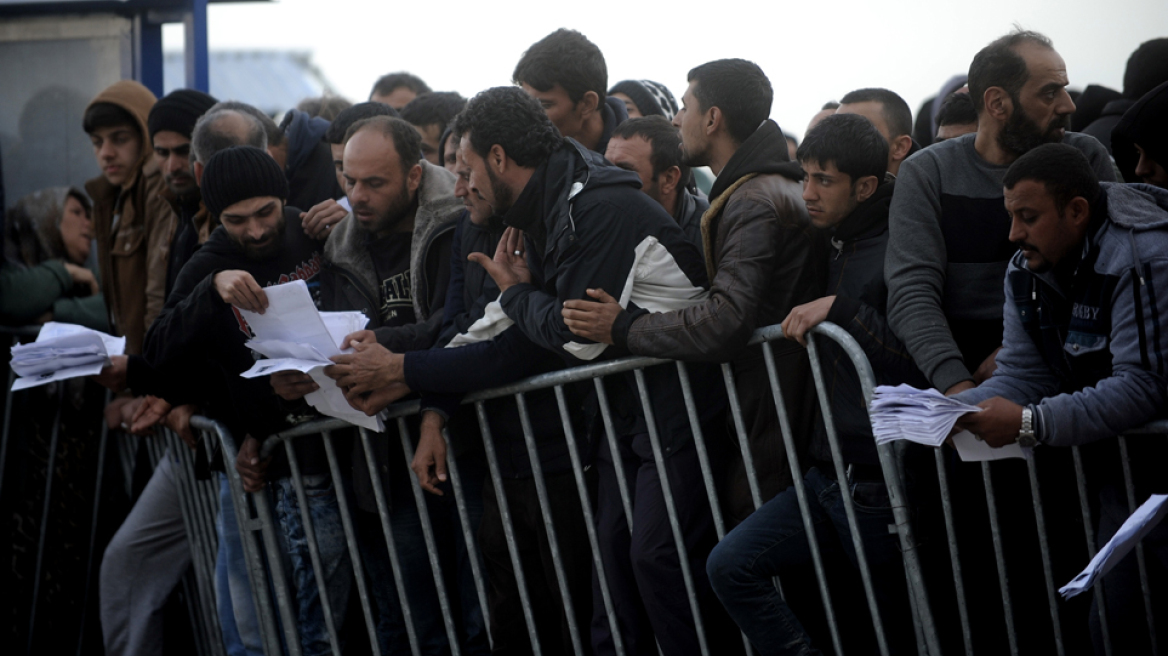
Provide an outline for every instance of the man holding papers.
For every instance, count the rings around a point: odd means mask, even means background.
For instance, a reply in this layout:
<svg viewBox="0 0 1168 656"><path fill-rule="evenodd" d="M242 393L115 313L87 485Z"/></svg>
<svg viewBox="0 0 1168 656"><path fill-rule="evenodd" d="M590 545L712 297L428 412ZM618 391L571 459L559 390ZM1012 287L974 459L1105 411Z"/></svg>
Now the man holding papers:
<svg viewBox="0 0 1168 656"><path fill-rule="evenodd" d="M954 398L983 407L983 411L966 415L957 423L994 446L1008 444L1070 446L1105 440L1145 423L1162 413L1166 402L1168 331L1163 330L1160 307L1168 302L1159 296L1168 286L1168 192L1152 186L1099 183L1085 157L1073 147L1055 144L1040 146L1016 160L1005 176L1005 205L1012 219L1010 237L1020 248L1007 270L1004 339L993 378ZM1147 653L1149 649L1135 561L1128 558L1105 578L1110 635L1119 653ZM1118 467L1105 470L1100 496L1099 546L1107 542L1129 514ZM1133 468L1160 468L1135 476L1134 481L1163 481L1163 441L1131 440ZM1163 576L1168 549L1168 529L1160 527L1144 543L1159 555L1147 559L1151 577ZM1099 631L1091 630L1101 654ZM1100 455L1107 458L1110 445L1102 445ZM1137 490L1141 501L1152 490ZM1161 618L1168 609L1157 609Z"/></svg>

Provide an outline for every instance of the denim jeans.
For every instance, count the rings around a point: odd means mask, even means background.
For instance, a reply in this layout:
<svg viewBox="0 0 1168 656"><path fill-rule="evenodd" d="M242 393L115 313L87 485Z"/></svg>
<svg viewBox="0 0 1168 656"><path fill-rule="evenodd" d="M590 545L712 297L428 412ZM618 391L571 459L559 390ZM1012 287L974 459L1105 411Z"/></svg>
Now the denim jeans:
<svg viewBox="0 0 1168 656"><path fill-rule="evenodd" d="M227 476L221 473L218 475L220 486L220 511L217 522L218 542L219 546L216 564L216 585L217 607L227 654L231 656L263 656L263 647L260 635L258 618L255 610L243 547Z"/></svg>
<svg viewBox="0 0 1168 656"><path fill-rule="evenodd" d="M820 644L829 639L805 529L793 486L769 501L737 527L714 549L706 563L710 581L721 602L761 654L800 655L820 654ZM877 653L866 601L857 570L856 557L838 483L813 467L804 477L811 514L828 579L833 607L847 653ZM891 653L912 653L915 648L904 572L896 534L888 532L893 520L886 489L881 481L850 483L850 487L871 573L876 597ZM786 597L785 601L771 581L778 575Z"/></svg>
<svg viewBox="0 0 1168 656"><path fill-rule="evenodd" d="M287 556L286 566L295 594L298 631L305 656L317 656L331 653L331 646L298 499L292 479L287 477L272 482L270 486L273 494L275 519L283 553ZM351 561L340 516L336 490L329 475L303 475L303 485L318 549L335 628L339 631L343 624L353 578Z"/></svg>

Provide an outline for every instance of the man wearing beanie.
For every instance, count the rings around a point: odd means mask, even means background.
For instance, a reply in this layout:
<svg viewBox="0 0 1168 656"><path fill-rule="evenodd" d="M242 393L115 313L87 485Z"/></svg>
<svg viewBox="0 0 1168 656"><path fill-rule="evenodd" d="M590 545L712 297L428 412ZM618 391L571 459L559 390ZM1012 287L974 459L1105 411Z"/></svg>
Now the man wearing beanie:
<svg viewBox="0 0 1168 656"><path fill-rule="evenodd" d="M237 308L262 312L269 304L263 288L303 279L315 299L318 295L323 243L304 235L299 209L285 205L289 186L282 169L266 151L250 146L236 146L217 152L202 166L201 187L203 202L211 218L221 223L181 271L165 307L148 334L144 355L157 370L172 370L176 363L198 361L202 366L188 369L180 390L166 391L183 397L175 402L198 404L206 415L224 423L242 444L238 459L249 466L240 468L249 491L263 488L263 475L268 474L282 523L294 521L301 515L284 460L259 463L259 441L287 427L296 415L307 415L305 404L287 405L276 396L265 378L240 378L256 361L246 345L252 334ZM325 574L329 597L338 622L342 622L352 574L345 542L318 539L327 535L343 536L331 478L326 473L318 443L302 440L296 445L305 484L309 490L321 559L330 566ZM329 641L308 555L290 550L299 617L297 623L304 654L329 653Z"/></svg>
<svg viewBox="0 0 1168 656"><path fill-rule="evenodd" d="M625 101L629 119L659 115L671 121L678 110L677 101L669 90L662 84L649 80L625 80L618 83L608 90L608 95Z"/></svg>
<svg viewBox="0 0 1168 656"><path fill-rule="evenodd" d="M127 338L126 351L130 354L140 353L146 330L161 310L165 301L168 252L175 221L174 213L160 194L164 187L164 179L151 155L147 117L156 99L146 87L134 81L123 80L105 89L90 104L84 113L83 127L90 137L102 175L87 182L85 189L94 202L93 219L103 291L109 308L114 332Z"/></svg>
<svg viewBox="0 0 1168 656"><path fill-rule="evenodd" d="M191 165L191 137L196 121L218 101L211 96L194 89L180 89L169 94L158 101L151 110L147 122L156 162L162 172L166 185L162 195L177 216L175 232L171 242L166 287L167 294L172 289L179 271L201 243L206 241L215 226L201 202L201 196Z"/></svg>

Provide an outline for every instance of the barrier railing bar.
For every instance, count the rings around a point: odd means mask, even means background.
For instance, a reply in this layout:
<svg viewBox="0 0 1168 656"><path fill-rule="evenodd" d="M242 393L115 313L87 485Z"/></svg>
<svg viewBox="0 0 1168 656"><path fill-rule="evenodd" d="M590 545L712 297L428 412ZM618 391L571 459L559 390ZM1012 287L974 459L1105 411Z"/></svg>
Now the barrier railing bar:
<svg viewBox="0 0 1168 656"><path fill-rule="evenodd" d="M702 656L709 656L709 647L698 599L696 586L690 567L687 549L682 532L673 496L653 410L645 380L643 369L635 369L634 374L638 392L640 396L646 425L668 517L673 535L680 567L689 599L689 603Z"/></svg>
<svg viewBox="0 0 1168 656"><path fill-rule="evenodd" d="M1097 551L1095 541L1095 535L1090 508L1090 501L1086 486L1085 472L1080 451L1080 446L1071 446L1085 534L1087 544L1088 558L1093 559ZM1093 593L1099 617L1101 636L1104 644L1105 656L1112 656L1113 650L1109 630L1106 607L1106 599L1104 590L1103 577L1098 577L1093 586Z"/></svg>
<svg viewBox="0 0 1168 656"><path fill-rule="evenodd" d="M88 607L88 602L92 588L95 545L97 534L102 488L104 480L104 468L109 435L108 423L101 421L93 508L91 518L91 525L88 543L89 547L87 556L85 585L82 600L77 647L77 656L81 656L83 647ZM112 397L112 392L106 391L104 398L103 408L108 405ZM8 406L10 406L13 393L9 391ZM0 462L0 476L2 476L3 464ZM7 414L4 419L6 426L8 419ZM6 408L6 412L10 412L10 407ZM12 374L10 369L10 380Z"/></svg>
<svg viewBox="0 0 1168 656"><path fill-rule="evenodd" d="M471 523L464 489L456 460L452 455L454 451L448 432L444 427L442 435L447 447L447 469L454 495L456 508L476 592L484 622L484 629L490 626L490 616L485 585L485 573L479 556L480 552ZM494 639L486 629L489 644L493 649Z"/></svg>
<svg viewBox="0 0 1168 656"><path fill-rule="evenodd" d="M291 442L285 442L287 460L300 513L314 575L319 592L318 596L322 609L331 648L334 654L341 654L336 622L328 591L313 522L297 456ZM334 490L338 496L344 493L340 481L334 481Z"/></svg>
<svg viewBox="0 0 1168 656"><path fill-rule="evenodd" d="M4 475L6 470L6 461L13 404L16 392L12 390L13 385L16 377L13 369L9 366L8 375L8 382L5 405L5 411L3 419L2 434L0 437L0 491L3 490ZM17 336L13 335L11 338L11 346L16 346L19 342Z"/></svg>
<svg viewBox="0 0 1168 656"><path fill-rule="evenodd" d="M44 553L50 510L52 488L55 471L56 458L59 442L59 431L62 410L66 391L59 385L58 394L57 409L52 426L50 448L46 474L45 491L39 531L38 548L36 560L32 602L30 608L29 631L27 647L28 653L32 653L36 617L41 583Z"/></svg>
<svg viewBox="0 0 1168 656"><path fill-rule="evenodd" d="M584 476L584 469L562 385L554 388L577 489L584 517L585 526L593 557L593 563L612 636L614 651L619 656L624 656L625 652L621 630L616 614L605 570L589 491ZM621 467L619 461L614 467Z"/></svg>
<svg viewBox="0 0 1168 656"><path fill-rule="evenodd" d="M883 623L872 582L872 576L855 512L854 501L849 489L850 483L844 467L844 459L835 427L831 409L831 402L823 380L820 358L815 337L807 340L807 348L813 379L819 400L823 422L835 471L836 479L839 485L849 530L872 620L878 647L882 656L888 656L889 651ZM777 377L771 345L767 343L763 347L767 354L768 374L773 373Z"/></svg>
<svg viewBox="0 0 1168 656"><path fill-rule="evenodd" d="M974 656L972 637L972 629L969 616L959 546L954 519L953 507L944 452L940 449L933 449L938 481L951 565L955 588L955 592L964 648L966 656Z"/></svg>
<svg viewBox="0 0 1168 656"><path fill-rule="evenodd" d="M372 651L375 656L380 656L376 626L377 626L371 607L370 594L368 590L363 563L357 545L357 538L354 524L346 493L342 493L342 474L333 443L331 431L321 431L321 437L334 486L343 530L345 536L362 611L365 619ZM321 595L327 594L327 589L321 589Z"/></svg>
<svg viewBox="0 0 1168 656"><path fill-rule="evenodd" d="M204 510L193 475L193 469L187 455L190 449L167 429L161 429L160 439L164 442L154 447L162 452L161 458L172 457L171 472L174 477L187 536L191 549L191 562L195 577L195 594L188 593L188 606L198 606L197 619L202 630L214 645L222 645L222 640L215 619L213 581L214 564L206 559L210 546L207 541L214 535L206 524ZM147 438L152 442L160 438ZM220 653L215 648L212 653Z"/></svg>
<svg viewBox="0 0 1168 656"><path fill-rule="evenodd" d="M1008 580L1002 537L990 467L988 461L982 461L981 468L987 504L987 508L994 548L994 552L1003 604L1003 612L1006 626L1008 642L1012 656L1019 656L1011 596L1009 591Z"/></svg>
<svg viewBox="0 0 1168 656"><path fill-rule="evenodd" d="M194 571L187 569L181 578L179 584L182 589L183 597L187 600L185 604L189 623L192 628L193 640L195 644L195 652L200 656L206 656L210 653L208 649L206 636L200 628L203 624L202 612L194 602L196 593L192 590L199 585L197 581L192 584L191 579Z"/></svg>
<svg viewBox="0 0 1168 656"><path fill-rule="evenodd" d="M261 526L262 541L268 561L268 567L284 634L284 645L291 656L302 656L302 648L299 636L297 618L295 614L295 599L285 572L284 555L280 549L278 537L276 533L274 515L265 489L250 494ZM266 586L262 579L260 584Z"/></svg>
<svg viewBox="0 0 1168 656"><path fill-rule="evenodd" d="M772 394L779 421L780 431L793 481L793 485L813 564L833 644L838 655L842 656L844 652L836 616L829 589L817 534L813 522L799 458L782 394L772 349L769 343L763 343L762 348Z"/></svg>
<svg viewBox="0 0 1168 656"><path fill-rule="evenodd" d="M1147 624L1152 654L1158 654L1156 628L1144 548L1142 539L1136 543L1136 553ZM1138 507L1127 441L1124 436L1119 436L1118 440L1129 513L1134 513Z"/></svg>
<svg viewBox="0 0 1168 656"><path fill-rule="evenodd" d="M633 515L631 498L624 470L620 464L622 460L616 435L606 391L604 387L602 378L594 378L593 381L607 441L614 467L614 473L622 503L629 531L631 536L633 525Z"/></svg>
<svg viewBox="0 0 1168 656"><path fill-rule="evenodd" d="M721 368L733 422L738 439L753 505L755 510L761 507L763 501L747 433L742 412L739 398L730 363L722 363Z"/></svg>
<svg viewBox="0 0 1168 656"><path fill-rule="evenodd" d="M1059 609L1051 559L1049 543L1046 528L1044 508L1041 499L1040 489L1036 463L1034 458L1027 458L1026 461L1033 501L1037 530L1045 580L1048 603L1050 610L1056 653L1060 656L1065 654Z"/></svg>
<svg viewBox="0 0 1168 656"><path fill-rule="evenodd" d="M541 656L542 652L533 613L522 562L520 558L503 480L499 470L497 457L484 403L480 401L475 403L475 407L489 471L499 507L500 520L511 561L521 605L528 631L533 656Z"/></svg>
<svg viewBox="0 0 1168 656"><path fill-rule="evenodd" d="M398 596L408 640L413 656L420 656L421 652L413 620L413 616L403 578L403 574L393 532L389 506L378 470L368 430L362 427L357 427L366 461L378 511L380 522L385 540L396 591ZM379 654L380 646L375 644L374 653Z"/></svg>
<svg viewBox="0 0 1168 656"><path fill-rule="evenodd" d="M579 627L577 623L574 610L575 606L571 598L566 571L551 511L551 503L546 487L546 482L535 441L526 400L523 393L517 393L515 397L518 407L522 430L530 462L540 508L544 523L557 581L559 585L565 616L574 653L578 655L585 654Z"/></svg>
<svg viewBox="0 0 1168 656"><path fill-rule="evenodd" d="M410 480L415 504L418 511L424 540L427 548L431 571L434 580L440 608L447 634L451 656L460 656L461 649L441 566L438 556L438 550L426 499L417 477L413 475L411 468L414 455L414 451L408 426L404 418L398 418L397 422L399 435L405 460L406 474Z"/></svg>

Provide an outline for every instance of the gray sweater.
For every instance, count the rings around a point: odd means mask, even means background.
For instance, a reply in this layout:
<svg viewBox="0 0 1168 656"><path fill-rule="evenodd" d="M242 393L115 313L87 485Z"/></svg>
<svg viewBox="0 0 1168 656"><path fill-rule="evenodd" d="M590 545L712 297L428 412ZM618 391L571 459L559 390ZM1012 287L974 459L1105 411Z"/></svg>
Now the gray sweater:
<svg viewBox="0 0 1168 656"><path fill-rule="evenodd" d="M885 272L889 293L887 317L895 333L902 339L922 372L941 391L972 377L971 372L1001 344L1004 299L1002 281L1016 247L1009 240L1010 218L1005 210L1002 180L1008 167L988 164L974 149L975 133L938 143L915 154L902 164L891 206ZM1115 173L1107 151L1096 139L1076 133L1067 133L1063 142L1083 150L1101 181L1115 181Z"/></svg>

